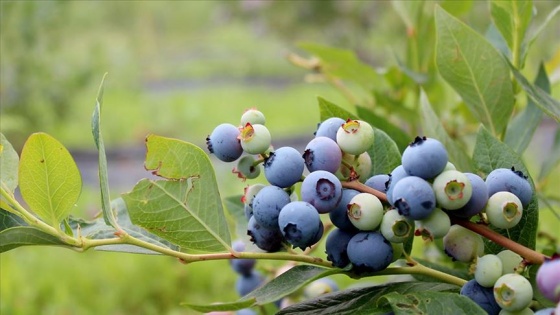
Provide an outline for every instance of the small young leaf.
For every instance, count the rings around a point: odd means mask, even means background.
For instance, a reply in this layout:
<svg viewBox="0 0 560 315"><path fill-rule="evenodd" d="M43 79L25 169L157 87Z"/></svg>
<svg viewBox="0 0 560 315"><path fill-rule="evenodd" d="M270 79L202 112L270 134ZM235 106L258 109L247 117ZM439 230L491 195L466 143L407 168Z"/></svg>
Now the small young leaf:
<svg viewBox="0 0 560 315"><path fill-rule="evenodd" d="M508 62L508 66L509 65L513 73L516 80L527 94L530 99L546 114L552 118L557 122L560 122L560 102L559 102L541 88L538 86L532 85L512 64Z"/></svg>
<svg viewBox="0 0 560 315"><path fill-rule="evenodd" d="M468 297L454 293L444 292L418 292L403 294L392 292L383 297L390 304L393 311L396 315L419 314L438 314L475 315L477 314L484 315L488 314L484 310Z"/></svg>
<svg viewBox="0 0 560 315"><path fill-rule="evenodd" d="M280 310L276 315L285 315L289 314L306 315L334 314L341 315L357 315L386 314L391 312L391 307L383 297L392 292L400 294L405 294L428 291L433 292L458 292L459 287L450 284L440 283L416 282L397 282L376 286L353 289L349 289L324 295Z"/></svg>
<svg viewBox="0 0 560 315"><path fill-rule="evenodd" d="M104 87L104 83L107 73L105 73L100 84L94 110L92 117L92 132L95 144L99 152L98 157L99 168L98 172L100 183L101 206L104 219L106 224L116 229L119 228L114 215L111 211L110 202L110 197L108 180L107 161L104 144L101 132L101 127L100 118L103 101Z"/></svg>
<svg viewBox="0 0 560 315"><path fill-rule="evenodd" d="M123 195L131 218L132 222L144 228L154 234L174 244L181 246L183 250L190 250L214 252L230 248L231 243L230 236L213 168L207 154L195 145L175 139L151 135L146 138L147 155L145 164L147 169L158 175L172 180L152 180L144 179L135 186L132 192Z"/></svg>
<svg viewBox="0 0 560 315"><path fill-rule="evenodd" d="M436 49L436 61L440 74L455 90L461 96L472 113L490 130L493 135L499 135L503 133L508 122L514 105L513 90L507 65L500 54L486 39L469 27L437 6L435 14L437 38Z"/></svg>
<svg viewBox="0 0 560 315"><path fill-rule="evenodd" d="M523 44L527 30L530 24L532 15L533 5L532 0L513 0L515 1L492 0L490 3L490 9L492 18L496 26L506 41L511 51L513 56L517 56L516 65L519 66L523 64L523 60L518 59L526 54L522 51L527 48Z"/></svg>
<svg viewBox="0 0 560 315"><path fill-rule="evenodd" d="M460 170L464 172L471 172L473 168L473 163L461 146L460 146L449 136L436 113L434 112L425 92L421 90L420 100L421 106L422 124L423 130L426 136L432 137L442 142L447 149L449 156L449 160Z"/></svg>
<svg viewBox="0 0 560 315"><path fill-rule="evenodd" d="M29 206L39 217L52 226L59 228L59 223L69 214L79 197L82 185L81 176L77 166L69 152L59 141L44 133L34 133L28 139L23 146L19 167L19 183L22 196Z"/></svg>
<svg viewBox="0 0 560 315"><path fill-rule="evenodd" d="M508 146L504 143L495 138L482 126L478 132L473 155L473 159L479 170L481 172L487 175L493 170L499 168L515 168L515 170L520 171L527 176L529 181L534 190L534 184L520 156ZM538 203L535 193L530 203L524 211L521 220L514 228L507 230L503 230L495 229L500 233L521 244L532 249L535 249L538 220ZM494 243L486 240L486 246L490 253L498 253L502 248Z"/></svg>
<svg viewBox="0 0 560 315"><path fill-rule="evenodd" d="M521 155L525 150L533 137L534 133L541 121L543 116L542 112L530 98L524 110L514 117L512 121L508 126L504 142L514 149L514 151ZM541 64L539 71L535 80L535 86L540 87L545 93L550 93L550 83L543 64Z"/></svg>
<svg viewBox="0 0 560 315"><path fill-rule="evenodd" d="M29 226L15 226L0 231L0 253L2 253L21 246L34 245L56 245L63 246L68 245L58 238L49 234L48 234L37 228Z"/></svg>
<svg viewBox="0 0 560 315"><path fill-rule="evenodd" d="M11 144L5 137L1 132L0 134L0 186L1 188L9 190L9 192L13 193L18 184L18 169L19 157L17 153L13 148Z"/></svg>

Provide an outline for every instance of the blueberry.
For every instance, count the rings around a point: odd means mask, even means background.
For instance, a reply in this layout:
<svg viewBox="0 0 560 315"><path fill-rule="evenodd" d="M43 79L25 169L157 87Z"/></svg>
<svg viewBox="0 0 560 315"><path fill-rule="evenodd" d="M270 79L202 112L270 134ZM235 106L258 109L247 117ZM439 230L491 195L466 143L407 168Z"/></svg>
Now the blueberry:
<svg viewBox="0 0 560 315"><path fill-rule="evenodd" d="M386 183L389 181L390 176L387 174L380 174L369 177L364 183L365 185L381 192L386 193L387 189Z"/></svg>
<svg viewBox="0 0 560 315"><path fill-rule="evenodd" d="M243 154L243 149L238 138L240 131L237 127L231 124L224 123L217 126L206 139L207 147L210 153L212 153L220 160L226 162L231 162L236 160Z"/></svg>
<svg viewBox="0 0 560 315"><path fill-rule="evenodd" d="M301 180L305 166L304 160L302 156L295 148L289 147L282 147L270 153L269 157L265 160L264 169L265 176L270 184L284 188L289 187Z"/></svg>
<svg viewBox="0 0 560 315"><path fill-rule="evenodd" d="M246 276L240 275L237 279L235 284L235 288L237 292L240 296L244 296L251 292L260 286L264 283L264 278L260 272L253 270L250 274Z"/></svg>
<svg viewBox="0 0 560 315"><path fill-rule="evenodd" d="M498 315L501 309L495 300L494 297L492 288L486 288L478 284L476 280L472 279L465 284L461 289L460 294L468 297L476 303L490 315Z"/></svg>
<svg viewBox="0 0 560 315"><path fill-rule="evenodd" d="M248 123L242 127L239 137L241 145L244 151L250 154L261 154L267 151L271 144L271 136L269 130L264 125L258 124L253 124Z"/></svg>
<svg viewBox="0 0 560 315"><path fill-rule="evenodd" d="M393 255L393 249L390 242L385 239L379 232L359 232L350 239L347 249L347 253L350 261L354 266L354 270L359 273L364 272L372 272L384 270L389 266L392 261Z"/></svg>
<svg viewBox="0 0 560 315"><path fill-rule="evenodd" d="M521 202L517 196L507 191L499 191L489 197L485 210L489 223L499 228L506 229L515 227L521 220L523 209Z"/></svg>
<svg viewBox="0 0 560 315"><path fill-rule="evenodd" d="M408 217L414 220L420 220L428 217L433 211L436 205L436 200L434 192L431 185L422 178L414 176L408 176L398 181L395 185L391 196L392 198L392 203L397 209L401 215Z"/></svg>
<svg viewBox="0 0 560 315"><path fill-rule="evenodd" d="M337 117L332 117L325 120L319 124L315 134L316 137L320 137L322 136L327 137L333 140L334 141L336 141L336 134L340 126L342 126L345 122L345 120L341 118Z"/></svg>
<svg viewBox="0 0 560 315"><path fill-rule="evenodd" d="M500 259L502 263L502 274L512 273L516 272L520 264L522 263L523 259L520 255L510 250L506 249L499 252L497 255Z"/></svg>
<svg viewBox="0 0 560 315"><path fill-rule="evenodd" d="M455 210L461 208L468 202L472 195L472 186L467 176L462 172L455 170L449 170L441 173L434 178L433 183L433 187L438 205L447 210Z"/></svg>
<svg viewBox="0 0 560 315"><path fill-rule="evenodd" d="M294 201L289 203L281 209L278 219L278 224L281 232L284 237L294 248L298 247L302 250L314 244L318 241L317 236L322 233L322 223L318 212L312 205L304 201Z"/></svg>
<svg viewBox="0 0 560 315"><path fill-rule="evenodd" d="M485 181L479 176L475 174L471 173L464 173L470 181L472 188L472 193L471 197L466 204L462 207L454 211L453 215L464 218L469 218L473 216L478 214L483 211L486 205L488 198L488 190Z"/></svg>
<svg viewBox="0 0 560 315"><path fill-rule="evenodd" d="M393 189L397 182L406 177L409 176L404 169L402 165L398 165L398 166L394 168L388 176L389 176L388 180L385 184L386 190L386 194L388 202L392 205L392 193Z"/></svg>
<svg viewBox="0 0 560 315"><path fill-rule="evenodd" d="M426 179L432 179L442 172L446 166L448 161L448 155L446 150L442 143L435 139L423 137L416 137L414 141L407 146L402 155L401 161L404 168L407 173L412 176L417 176Z"/></svg>
<svg viewBox="0 0 560 315"><path fill-rule="evenodd" d="M484 243L482 237L474 232L471 231L458 225L452 225L448 233L443 237L444 252L455 260L462 262L471 262L476 258L483 255L484 249Z"/></svg>
<svg viewBox="0 0 560 315"><path fill-rule="evenodd" d="M306 147L303 156L307 169L311 172L319 170L324 170L334 174L339 169L342 159L342 152L335 141L327 137L316 137L309 142Z"/></svg>
<svg viewBox="0 0 560 315"><path fill-rule="evenodd" d="M539 290L546 298L555 303L560 303L560 256L556 256L551 259L546 259L544 263L540 266L537 272L536 279L537 285Z"/></svg>
<svg viewBox="0 0 560 315"><path fill-rule="evenodd" d="M515 312L521 311L529 306L533 298L533 290L530 282L522 275L514 273L510 273L501 276L495 283L493 288L495 300L502 309Z"/></svg>
<svg viewBox="0 0 560 315"><path fill-rule="evenodd" d="M365 121L348 119L338 130L336 134L336 141L343 152L354 155L359 155L365 152L373 145L374 139L374 131L371 125Z"/></svg>
<svg viewBox="0 0 560 315"><path fill-rule="evenodd" d="M439 208L435 208L433 212L427 217L421 220L417 220L416 223L417 228L414 235L421 235L424 240L430 240L439 239L445 236L449 231L451 226L451 222L448 214L443 211Z"/></svg>
<svg viewBox="0 0 560 315"><path fill-rule="evenodd" d="M351 199L356 195L360 193L359 191L351 189L342 189L342 195L341 199L336 207L329 212L329 216L331 221L334 225L340 229L348 231L357 231L356 227L352 223L349 218L347 214L347 206Z"/></svg>
<svg viewBox="0 0 560 315"><path fill-rule="evenodd" d="M261 225L255 220L253 215L248 222L248 230L247 234L250 236L250 240L259 248L265 251L270 252L276 252L282 248L282 244L283 238L282 234L278 228L267 228Z"/></svg>
<svg viewBox="0 0 560 315"><path fill-rule="evenodd" d="M252 206L253 210L253 215L258 223L267 228L278 228L278 216L282 208L291 201L287 192L276 186L270 185L261 189L257 194L253 200Z"/></svg>
<svg viewBox="0 0 560 315"><path fill-rule="evenodd" d="M530 184L523 172L517 171L512 167L512 169L500 168L494 170L487 175L486 182L489 196L490 196L499 191L507 191L513 193L520 199L523 206L525 207L530 203L533 192Z"/></svg>
<svg viewBox="0 0 560 315"><path fill-rule="evenodd" d="M341 199L342 195L342 185L339 179L332 173L326 171L318 170L310 173L303 181L301 185L301 200L309 203L315 207L319 213L328 213L337 206Z"/></svg>
<svg viewBox="0 0 560 315"><path fill-rule="evenodd" d="M320 278L322 279L315 280L308 284L304 289L304 296L308 299L315 298L324 294L339 291L338 286L335 281L329 278Z"/></svg>
<svg viewBox="0 0 560 315"><path fill-rule="evenodd" d="M247 155L240 158L237 164L237 167L232 170L232 173L237 174L238 177L244 180L247 179L252 179L256 178L260 175L261 169L259 165L255 165L256 158L251 155Z"/></svg>
<svg viewBox="0 0 560 315"><path fill-rule="evenodd" d="M256 195L261 189L265 187L265 185L263 184L254 184L244 188L244 194L241 199L244 205L244 210L246 218L248 221L253 215L253 211L252 204L253 206L253 201Z"/></svg>
<svg viewBox="0 0 560 315"><path fill-rule="evenodd" d="M336 173L337 176L342 179L359 179L361 182L370 177L372 168L372 161L367 151L359 155L358 156L346 153L343 153L342 162L339 169Z"/></svg>
<svg viewBox="0 0 560 315"><path fill-rule="evenodd" d="M502 276L502 263L500 258L496 255L488 254L478 258L476 262L476 267L474 276L477 283L484 287L493 287L498 278Z"/></svg>
<svg viewBox="0 0 560 315"><path fill-rule="evenodd" d="M414 222L410 219L399 214L397 209L389 209L383 216L380 228L380 231L384 237L388 240L393 243L401 243L407 240L409 236L411 236L414 231Z"/></svg>
<svg viewBox="0 0 560 315"><path fill-rule="evenodd" d="M247 110L242 114L240 121L240 125L245 127L247 123L253 124L251 125L258 124L265 125L265 117L263 113L258 110L254 108L252 108Z"/></svg>
<svg viewBox="0 0 560 315"><path fill-rule="evenodd" d="M237 273L241 275L249 276L253 270L256 263L256 259L233 259L229 261L233 270ZM236 240L232 245L233 250L239 252L245 251L245 244L240 240Z"/></svg>
<svg viewBox="0 0 560 315"><path fill-rule="evenodd" d="M347 231L339 229L333 229L328 235L326 239L325 245L325 249L327 256L327 260L331 262L334 267L343 268L347 266L350 262L347 253L347 247L350 240L356 233L356 232Z"/></svg>
<svg viewBox="0 0 560 315"><path fill-rule="evenodd" d="M254 310L247 308L239 310L234 314L237 315L257 315L257 311L256 313Z"/></svg>
<svg viewBox="0 0 560 315"><path fill-rule="evenodd" d="M384 213L383 205L377 197L368 193L360 193L352 198L348 204L348 217L353 225L360 230L365 231L372 231L378 228L381 223Z"/></svg>

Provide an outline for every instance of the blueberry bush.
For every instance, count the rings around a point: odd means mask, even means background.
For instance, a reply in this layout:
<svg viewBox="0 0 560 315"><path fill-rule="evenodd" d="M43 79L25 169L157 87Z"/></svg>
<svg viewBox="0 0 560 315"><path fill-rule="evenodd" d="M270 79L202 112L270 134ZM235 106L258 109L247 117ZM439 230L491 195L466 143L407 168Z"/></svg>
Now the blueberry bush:
<svg viewBox="0 0 560 315"><path fill-rule="evenodd" d="M293 64L306 70L307 78L329 84L349 101L341 106L318 96L319 124L302 152L291 146L276 147L274 137L267 128L266 114L254 107L209 130L205 147L152 133L146 137L145 168L156 177L143 179L117 199L110 200L106 158L101 122L105 76L101 83L94 107L91 127L94 143L99 153L100 216L91 221L72 216L73 206L81 195L81 174L69 151L57 139L45 133L34 133L28 138L19 154L2 134L0 150L1 177L0 252L31 245L60 246L80 252L91 249L129 253L171 256L187 265L212 260L230 260L231 271L239 275L234 287L241 299L204 305L182 300L184 306L199 312L275 313L282 314L508 314L560 311L559 247L555 237L539 230L539 204L553 213L557 227L560 219L555 211L559 198L550 188L560 160L560 133L555 134L553 148L537 171L530 173L523 157L538 126L545 120L557 125L560 120L560 103L551 96L549 76L543 63L537 59L535 80L527 79L524 72L536 63L528 58L534 41L560 9L535 13L532 1L489 1L490 25L484 35L459 19L463 8L445 1L441 6L421 2L393 5L407 26L408 45L394 66L376 70L348 50L302 42L300 52L287 56ZM230 163L233 176L246 183L246 189L233 196L221 196L213 163ZM330 277L341 274L356 279L393 275L410 275L399 280L340 289ZM259 260L286 262L273 270L259 269ZM432 243L438 254L419 255L417 247Z"/></svg>

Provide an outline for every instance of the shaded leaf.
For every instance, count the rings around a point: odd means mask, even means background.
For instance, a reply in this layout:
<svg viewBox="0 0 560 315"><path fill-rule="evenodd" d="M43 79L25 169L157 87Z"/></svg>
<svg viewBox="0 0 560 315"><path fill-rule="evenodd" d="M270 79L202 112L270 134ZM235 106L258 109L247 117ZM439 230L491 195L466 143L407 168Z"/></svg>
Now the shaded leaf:
<svg viewBox="0 0 560 315"><path fill-rule="evenodd" d="M21 194L31 209L42 219L54 227L58 227L59 223L69 214L79 197L82 185L81 176L77 166L69 152L59 141L44 133L34 133L27 139L22 150L19 166L19 182Z"/></svg>
<svg viewBox="0 0 560 315"><path fill-rule="evenodd" d="M517 56L518 59L526 54L522 51L527 48L523 45L526 33L531 21L533 8L533 4L531 0L517 0L513 1L493 0L490 3L490 10L493 21L496 27L500 32L504 39L507 43L513 56ZM523 64L523 60L519 59L515 63L518 66Z"/></svg>
<svg viewBox="0 0 560 315"><path fill-rule="evenodd" d="M523 45L527 48L523 50L524 55L520 59L524 61L527 53L528 53L529 49L542 31L547 27L550 22L560 11L560 5L559 5L552 9L539 27L529 29L527 36L525 36Z"/></svg>
<svg viewBox="0 0 560 315"><path fill-rule="evenodd" d="M0 253L22 246L37 245L54 245L63 246L68 245L57 237L48 234L37 228L29 226L14 226L0 231Z"/></svg>
<svg viewBox="0 0 560 315"><path fill-rule="evenodd" d="M411 140L410 136L400 128L396 126L392 123L386 118L378 115L366 108L358 106L357 109L358 116L362 119L370 123L375 128L383 130L396 144L401 153L407 147Z"/></svg>
<svg viewBox="0 0 560 315"><path fill-rule="evenodd" d="M504 142L514 149L513 150L519 154L523 153L529 144L534 134L542 119L543 113L530 98L524 110L514 117L514 118L508 126ZM550 83L543 64L541 64L539 71L535 80L535 85L541 88L545 93L550 93Z"/></svg>
<svg viewBox="0 0 560 315"><path fill-rule="evenodd" d="M454 268L446 266L423 259L414 257L414 260L429 268L443 272L457 277L466 280L472 279L472 276L466 268ZM439 280L423 275L416 274L412 276L418 280L427 282Z"/></svg>
<svg viewBox="0 0 560 315"><path fill-rule="evenodd" d="M103 138L101 132L101 112L103 101L104 87L104 83L107 73L105 73L99 87L91 123L92 133L95 144L98 150L98 172L100 183L101 206L104 219L107 225L111 226L116 229L118 229L115 216L111 211L110 202L111 198L110 197L108 180L107 161Z"/></svg>
<svg viewBox="0 0 560 315"><path fill-rule="evenodd" d="M230 216L234 222L231 225L235 227L236 235L237 233L237 238L242 239L248 239L247 232L247 220L245 215L244 206L241 200L241 195L237 195L235 196L230 196L225 198L224 203L225 207L230 215Z"/></svg>
<svg viewBox="0 0 560 315"><path fill-rule="evenodd" d="M560 162L560 129L558 129L555 135L555 139L550 153L545 161L542 166L538 176L538 180L539 182L549 175L552 171Z"/></svg>
<svg viewBox="0 0 560 315"><path fill-rule="evenodd" d="M151 135L146 139L147 151L146 166L159 175L180 180L155 180L143 179L137 184L132 191L123 195L131 219L133 223L185 250L189 250L211 252L222 251L230 248L231 240L212 165L206 154L199 148L189 143L174 139Z"/></svg>
<svg viewBox="0 0 560 315"><path fill-rule="evenodd" d="M438 6L435 13L437 38L436 51L436 61L440 74L455 90L462 98L475 117L480 121L495 135L499 135L504 132L513 108L514 103L512 86L507 65L500 54L486 39L466 25L446 12Z"/></svg>
<svg viewBox="0 0 560 315"><path fill-rule="evenodd" d="M354 82L360 85L365 89L370 90L377 86L380 80L379 76L375 70L369 65L359 60L355 53L349 50L330 47L314 43L299 43L298 46L304 50L320 59L321 63L321 71L329 75Z"/></svg>
<svg viewBox="0 0 560 315"><path fill-rule="evenodd" d="M345 120L350 119L360 119L355 115L333 103L328 101L321 97L318 97L319 109L320 117L320 121L323 121L329 118L334 117L338 117Z"/></svg>
<svg viewBox="0 0 560 315"><path fill-rule="evenodd" d="M475 315L477 314L484 315L488 314L484 310L468 297L456 293L442 292L418 292L403 294L392 292L383 297L390 304L395 315L420 314L438 314Z"/></svg>
<svg viewBox="0 0 560 315"><path fill-rule="evenodd" d="M509 67L513 73L516 80L527 94L527 95L534 103L537 106L546 114L552 118L557 122L560 122L560 102L559 102L541 88L530 83L512 64L508 62Z"/></svg>
<svg viewBox="0 0 560 315"><path fill-rule="evenodd" d="M473 168L473 163L467 154L460 145L457 144L449 135L442 124L440 119L434 111L430 103L424 90L421 90L420 100L422 120L422 127L425 135L439 140L447 150L449 156L449 160L460 170L463 172L472 172Z"/></svg>
<svg viewBox="0 0 560 315"><path fill-rule="evenodd" d="M349 289L324 295L280 310L277 314L281 315L291 314L306 315L317 314L358 315L385 314L390 313L392 309L383 296L392 292L403 294L428 291L435 292L447 291L458 292L459 287L450 284L440 283L416 282L397 282L376 286L353 289Z"/></svg>
<svg viewBox="0 0 560 315"><path fill-rule="evenodd" d="M473 159L477 166L479 171L487 175L493 170L499 168L514 168L527 176L534 191L534 184L520 156L508 146L504 143L495 138L482 126L477 135L475 146L473 154ZM514 241L532 249L535 248L537 228L538 228L538 201L534 193L531 202L523 211L523 215L520 222L514 228L507 230L496 229L500 234L505 235ZM495 243L485 240L487 249L489 253L498 253L502 248Z"/></svg>
<svg viewBox="0 0 560 315"><path fill-rule="evenodd" d="M4 230L11 227L23 226L27 226L27 223L21 218L15 214L7 211L3 209L0 209L0 231Z"/></svg>
<svg viewBox="0 0 560 315"><path fill-rule="evenodd" d="M254 298L251 299L241 300L235 302L223 303L217 303L206 305L202 305L187 303L181 303L181 305L185 306L197 311L205 313L216 311L216 312L223 311L234 311L239 310L253 306L256 302Z"/></svg>
<svg viewBox="0 0 560 315"><path fill-rule="evenodd" d="M17 153L9 141L5 137L1 132L0 135L0 186L1 188L9 190L12 194L18 185L18 169L19 157Z"/></svg>

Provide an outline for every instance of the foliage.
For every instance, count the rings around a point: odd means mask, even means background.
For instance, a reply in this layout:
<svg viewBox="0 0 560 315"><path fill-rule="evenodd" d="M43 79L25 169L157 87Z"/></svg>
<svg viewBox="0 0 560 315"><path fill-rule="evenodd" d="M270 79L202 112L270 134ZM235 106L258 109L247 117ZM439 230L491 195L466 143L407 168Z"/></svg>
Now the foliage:
<svg viewBox="0 0 560 315"><path fill-rule="evenodd" d="M442 261L430 262L410 257L412 248L408 245L405 262L371 274L356 274L350 269L333 268L325 257L315 251L265 253L258 251L237 252L231 248L231 239L244 237L243 214L237 197L223 197L220 192L215 170L206 152L192 143L151 134L146 137L146 168L158 179L144 179L120 198L110 201L106 158L101 126L104 79L97 96L92 119L92 133L99 155L101 216L92 222L71 216L81 190L80 174L71 155L61 143L46 133L34 133L27 139L19 156L2 133L0 151L0 164L2 168L0 210L0 251L5 252L22 246L51 245L82 251L92 248L109 251L173 256L186 264L197 262L243 258L293 262L298 264L238 301L200 305L187 301L185 306L204 312L258 307L262 310L275 309L274 303L287 296L297 295L304 286L317 279L337 274L357 278L407 274L416 276L417 281L393 282L336 292L282 309L279 314L357 313L362 314L408 314L413 309L428 313L453 313L475 314L484 313L473 301L456 293L468 275L468 266L457 264L451 269ZM559 196L547 194L549 181L560 160L560 143L558 134L551 152L536 176L525 163L523 155L537 127L544 121L560 122L560 103L551 96L549 78L544 60L537 60L538 72L533 83L522 73L531 62L528 57L534 39L559 10L552 11L540 26L534 23L531 1L490 1L489 9L492 20L486 36L459 19L462 11L444 1L441 6L425 2L409 6L394 1L394 6L407 28L408 39L405 59L382 71L376 70L348 50L304 42L298 47L308 53L308 58L292 53L288 59L297 66L310 70L314 79L330 84L348 100L350 106L340 106L322 97L318 98L320 121L333 116L364 119L376 127L374 146L370 152L374 174L388 173L400 163L400 156L410 139L420 133L440 139L451 152L450 159L459 169L485 175L497 167L514 167L527 175L536 192L518 227L510 230L490 230L474 222L458 220L454 222L486 236L487 251L494 253L506 247L522 254L528 264L540 264L549 252L539 253L537 245L540 204L556 204ZM16 188L20 189L24 204L16 199Z"/></svg>

